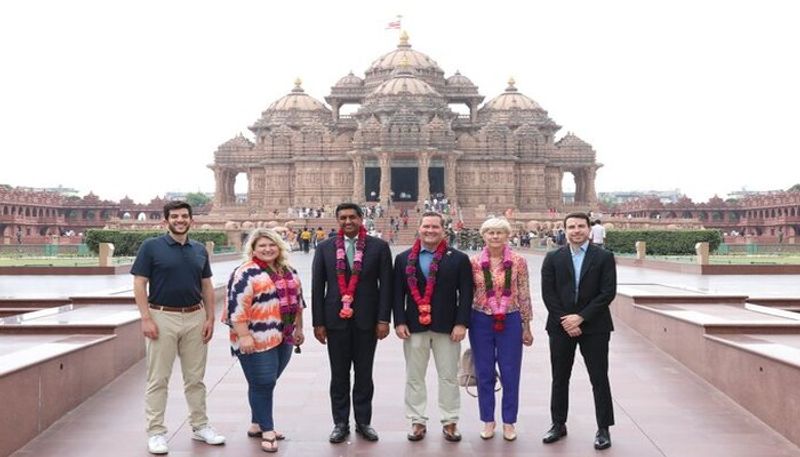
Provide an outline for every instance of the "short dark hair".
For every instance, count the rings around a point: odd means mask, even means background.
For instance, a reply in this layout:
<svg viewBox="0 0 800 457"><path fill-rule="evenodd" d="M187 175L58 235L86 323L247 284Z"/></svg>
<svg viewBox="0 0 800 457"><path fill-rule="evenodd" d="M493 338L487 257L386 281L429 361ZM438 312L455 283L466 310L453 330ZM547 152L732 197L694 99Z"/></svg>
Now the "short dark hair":
<svg viewBox="0 0 800 457"><path fill-rule="evenodd" d="M169 215L171 211L181 209L187 209L189 213L190 219L192 216L192 208L190 204L184 201L179 200L175 200L169 202L164 205L163 210L164 218L165 220L169 219Z"/></svg>
<svg viewBox="0 0 800 457"><path fill-rule="evenodd" d="M426 217L437 217L441 220L440 221L443 228L445 224L445 220L444 217L441 213L434 211L424 211L420 217L420 221L419 223L421 226L422 220Z"/></svg>
<svg viewBox="0 0 800 457"><path fill-rule="evenodd" d="M567 220L571 218L577 218L585 220L588 227L592 225L589 217L586 213L580 212L573 212L566 215L563 222L565 228L567 224Z"/></svg>
<svg viewBox="0 0 800 457"><path fill-rule="evenodd" d="M355 210L357 215L361 218L363 218L363 212L360 206L354 203L345 202L347 203L341 203L337 206L335 210L335 214L337 218L340 211L345 210L351 210L349 209Z"/></svg>
<svg viewBox="0 0 800 457"><path fill-rule="evenodd" d="M602 223L600 219L596 219L595 222L595 224L600 224Z"/></svg>

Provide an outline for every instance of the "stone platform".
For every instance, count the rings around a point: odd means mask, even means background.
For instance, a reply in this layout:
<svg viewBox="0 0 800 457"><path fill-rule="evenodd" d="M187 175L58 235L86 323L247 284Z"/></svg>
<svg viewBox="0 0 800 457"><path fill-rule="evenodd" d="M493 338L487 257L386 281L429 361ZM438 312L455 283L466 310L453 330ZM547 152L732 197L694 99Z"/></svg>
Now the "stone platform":
<svg viewBox="0 0 800 457"><path fill-rule="evenodd" d="M611 340L610 373L617 425L611 429L613 448L599 453L591 447L595 428L591 389L582 360L577 356L573 375L568 438L551 445L541 444L541 435L549 426L549 362L547 337L543 329L545 312L539 293L538 276L542 256L528 255L534 304L534 346L524 352L520 414L517 426L519 437L515 442L504 442L500 436L488 441L481 440L476 400L463 394L460 427L465 439L457 444L446 442L439 433L434 370L429 369L429 434L421 443L411 443L404 438L408 427L403 410L404 375L402 345L394 335L379 343L375 366L376 389L373 425L381 435L378 443L367 442L354 435L344 444L332 445L326 441L331 425L328 391L329 374L326 349L311 337L310 318L305 321L308 340L301 355L295 354L276 389L275 426L289 437L280 443L278 455L295 456L508 456L669 456L800 457L799 448L619 318ZM147 456L143 408L144 364L141 360L12 455L17 456ZM246 382L239 367L228 351L227 328L219 323L211 344L206 382L209 391L208 408L211 421L229 439L225 446L213 447L191 440L177 364L171 383L167 419L171 456L262 456L258 441L244 435L249 423ZM699 276L619 267L619 281L623 284L657 284L659 294L682 289L688 298L698 291L733 296L797 298L799 277ZM739 344L763 351L764 343L783 344L781 335L761 336L741 342L730 335L715 335L729 340L723 344ZM299 268L308 294L312 254L292 253L292 263ZM217 283L224 282L236 262L213 266ZM129 274L108 280L101 286L130 284ZM87 295L103 287L87 287ZM715 317L719 308L708 308ZM67 287L56 282L54 289Z"/></svg>

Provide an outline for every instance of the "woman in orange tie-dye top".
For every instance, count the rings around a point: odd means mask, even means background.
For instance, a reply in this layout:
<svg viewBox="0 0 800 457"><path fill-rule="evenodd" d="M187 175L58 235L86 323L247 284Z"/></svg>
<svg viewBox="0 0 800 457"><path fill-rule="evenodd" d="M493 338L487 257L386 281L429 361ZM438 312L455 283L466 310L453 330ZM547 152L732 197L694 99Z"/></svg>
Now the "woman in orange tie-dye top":
<svg viewBox="0 0 800 457"><path fill-rule="evenodd" d="M277 452L277 440L284 437L275 431L273 417L273 393L277 380L289 362L293 345L298 346L304 342L302 327L302 315L304 304L298 272L290 266L287 258L288 248L278 233L270 229L258 228L251 233L244 246L245 262L234 270L228 283L226 305L223 309L222 321L230 326L231 351L239 360L248 383L248 396L251 409L251 426L247 436L262 438L261 448L267 452Z"/></svg>

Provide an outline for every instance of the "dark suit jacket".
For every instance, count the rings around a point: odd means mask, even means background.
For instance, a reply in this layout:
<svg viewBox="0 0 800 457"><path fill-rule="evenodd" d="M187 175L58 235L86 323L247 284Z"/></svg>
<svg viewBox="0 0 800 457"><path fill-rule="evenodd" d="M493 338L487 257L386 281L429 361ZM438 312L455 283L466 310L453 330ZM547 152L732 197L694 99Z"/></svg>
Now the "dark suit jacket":
<svg viewBox="0 0 800 457"><path fill-rule="evenodd" d="M390 248L385 241L367 235L364 250L363 264L352 307L354 311L352 319L357 328L364 330L373 329L378 321L389 322L391 317L392 283L392 269ZM348 323L338 315L342 307L341 298L336 275L336 251L335 237L321 242L316 248L312 266L312 317L314 326L324 326L329 329L345 329ZM348 265L345 279L349 279L350 270Z"/></svg>
<svg viewBox="0 0 800 457"><path fill-rule="evenodd" d="M394 312L395 326L403 324L407 325L411 334L429 330L440 333L450 333L455 325L463 325L468 328L473 298L474 286L470 261L467 255L449 246L440 263L436 278L436 283L431 301L431 326L422 326L419 322L419 315L416 303L410 293L405 272L410 249L398 254L395 259L394 277ZM423 297L427 282L421 270L417 268L417 277L419 293Z"/></svg>
<svg viewBox="0 0 800 457"><path fill-rule="evenodd" d="M589 243L581 269L577 301L575 297L575 274L569 244L548 253L545 258L541 269L542 285L542 296L548 311L546 329L549 333L558 332L566 334L560 323L560 317L570 314L579 314L585 319L580 328L584 334L614 331L609 306L616 294L616 268L613 253Z"/></svg>

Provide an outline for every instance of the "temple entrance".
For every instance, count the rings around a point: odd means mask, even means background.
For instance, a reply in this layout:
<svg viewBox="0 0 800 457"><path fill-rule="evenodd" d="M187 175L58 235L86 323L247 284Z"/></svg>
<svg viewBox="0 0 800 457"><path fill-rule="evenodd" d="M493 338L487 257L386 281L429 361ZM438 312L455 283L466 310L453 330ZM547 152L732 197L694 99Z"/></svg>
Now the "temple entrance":
<svg viewBox="0 0 800 457"><path fill-rule="evenodd" d="M435 167L431 166L428 171L430 188L430 194L435 197L444 196L445 188L444 171L444 167ZM430 196L423 195L424 199Z"/></svg>
<svg viewBox="0 0 800 457"><path fill-rule="evenodd" d="M381 171L379 167L365 167L365 177L364 182L365 196L364 194L365 201L372 202L377 202L379 198Z"/></svg>
<svg viewBox="0 0 800 457"><path fill-rule="evenodd" d="M417 201L418 195L418 167L393 167L391 171L391 183L393 195L393 201L400 202Z"/></svg>

